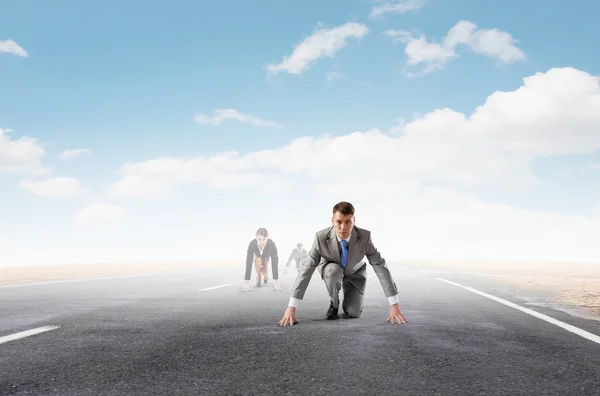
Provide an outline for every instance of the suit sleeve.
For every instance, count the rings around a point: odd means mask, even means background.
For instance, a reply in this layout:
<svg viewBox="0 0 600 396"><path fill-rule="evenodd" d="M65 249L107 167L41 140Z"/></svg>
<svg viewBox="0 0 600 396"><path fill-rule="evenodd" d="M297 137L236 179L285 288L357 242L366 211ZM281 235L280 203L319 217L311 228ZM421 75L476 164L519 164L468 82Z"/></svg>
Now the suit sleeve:
<svg viewBox="0 0 600 396"><path fill-rule="evenodd" d="M320 243L318 236L318 234L315 234L315 238L312 246L303 264L300 269L293 288L292 297L302 300L314 272L321 260Z"/></svg>
<svg viewBox="0 0 600 396"><path fill-rule="evenodd" d="M271 244L271 259L272 269L273 279L276 280L278 279L278 265L279 261L278 252L276 245L270 238L269 240Z"/></svg>
<svg viewBox="0 0 600 396"><path fill-rule="evenodd" d="M386 297L391 297L398 294L398 290L387 265L385 260L377 249L373 243L370 232L369 234L365 254L369 262L372 266L380 282Z"/></svg>
<svg viewBox="0 0 600 396"><path fill-rule="evenodd" d="M248 281L248 279L249 281L251 276L252 266L253 256L252 241L251 241L248 246L247 252L246 263L245 275L244 279Z"/></svg>

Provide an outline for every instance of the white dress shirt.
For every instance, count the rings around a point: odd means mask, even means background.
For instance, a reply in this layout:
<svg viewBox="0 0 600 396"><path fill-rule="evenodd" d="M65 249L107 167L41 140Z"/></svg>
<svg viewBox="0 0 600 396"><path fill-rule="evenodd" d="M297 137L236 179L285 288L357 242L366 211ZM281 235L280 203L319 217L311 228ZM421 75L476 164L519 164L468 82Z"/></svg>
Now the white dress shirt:
<svg viewBox="0 0 600 396"><path fill-rule="evenodd" d="M389 304L391 305L398 304L398 293L397 295L389 297L388 298ZM291 296L289 302L288 306L294 307L298 307L297 306L299 299L292 297ZM336 237L338 241L338 243L340 243L342 239L336 233ZM352 235L350 234L345 240L347 241L348 245Z"/></svg>

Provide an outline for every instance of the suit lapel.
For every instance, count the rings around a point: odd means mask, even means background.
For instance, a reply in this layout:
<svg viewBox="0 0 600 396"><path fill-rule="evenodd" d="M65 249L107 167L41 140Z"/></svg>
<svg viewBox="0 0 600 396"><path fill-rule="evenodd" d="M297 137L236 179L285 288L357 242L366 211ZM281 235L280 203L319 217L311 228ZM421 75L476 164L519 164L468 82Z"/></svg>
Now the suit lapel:
<svg viewBox="0 0 600 396"><path fill-rule="evenodd" d="M333 258L334 262L341 264L341 259L340 255L339 246L334 228L332 227L328 236L328 244L332 258Z"/></svg>
<svg viewBox="0 0 600 396"><path fill-rule="evenodd" d="M352 235L348 247L348 266L353 265L362 257L357 257L358 253L358 249L360 244L360 236L358 231L356 227L354 226L352 231Z"/></svg>

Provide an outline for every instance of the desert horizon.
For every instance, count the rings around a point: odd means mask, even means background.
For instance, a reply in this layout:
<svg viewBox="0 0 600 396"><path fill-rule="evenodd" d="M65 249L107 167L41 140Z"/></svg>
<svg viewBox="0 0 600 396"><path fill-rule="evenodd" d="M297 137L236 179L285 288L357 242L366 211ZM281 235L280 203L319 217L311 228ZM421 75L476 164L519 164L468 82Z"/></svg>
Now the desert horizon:
<svg viewBox="0 0 600 396"><path fill-rule="evenodd" d="M402 267L414 270L428 270L460 272L486 278L505 285L515 287L521 290L544 293L556 303L585 313L596 320L600 320L600 263L590 262L552 262L540 260L452 260L430 259L388 259L391 268L398 269ZM1 267L0 285L10 285L74 279L122 276L151 273L173 272L177 271L228 268L240 267L240 284L244 265L244 259L222 259L215 260L134 261L51 265L40 265ZM280 260L280 272L284 271L286 260ZM401 273L394 271L394 276L400 277Z"/></svg>

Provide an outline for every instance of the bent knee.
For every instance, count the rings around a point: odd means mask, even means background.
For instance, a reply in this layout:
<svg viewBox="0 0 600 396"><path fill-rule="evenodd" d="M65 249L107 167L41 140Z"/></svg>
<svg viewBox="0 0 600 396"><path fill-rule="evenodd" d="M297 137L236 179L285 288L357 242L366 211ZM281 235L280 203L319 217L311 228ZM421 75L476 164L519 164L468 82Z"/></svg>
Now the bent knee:
<svg viewBox="0 0 600 396"><path fill-rule="evenodd" d="M342 268L338 265L334 263L327 265L324 270L324 275L327 277L331 277L338 276L342 274Z"/></svg>
<svg viewBox="0 0 600 396"><path fill-rule="evenodd" d="M363 307L359 307L361 308L350 308L344 309L344 312L348 317L353 318L360 318L363 312Z"/></svg>

